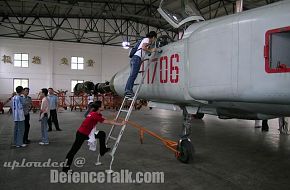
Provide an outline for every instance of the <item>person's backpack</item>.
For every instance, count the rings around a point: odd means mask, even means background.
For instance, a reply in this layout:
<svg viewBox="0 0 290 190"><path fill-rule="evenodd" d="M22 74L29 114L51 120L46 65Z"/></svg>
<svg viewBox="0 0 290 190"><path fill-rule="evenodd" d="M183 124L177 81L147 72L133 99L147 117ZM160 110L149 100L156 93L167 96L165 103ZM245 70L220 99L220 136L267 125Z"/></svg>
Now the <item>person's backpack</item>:
<svg viewBox="0 0 290 190"><path fill-rule="evenodd" d="M138 50L138 48L144 38L140 38L142 39L139 39L133 48L132 47L129 53L129 58L132 58L134 55Z"/></svg>

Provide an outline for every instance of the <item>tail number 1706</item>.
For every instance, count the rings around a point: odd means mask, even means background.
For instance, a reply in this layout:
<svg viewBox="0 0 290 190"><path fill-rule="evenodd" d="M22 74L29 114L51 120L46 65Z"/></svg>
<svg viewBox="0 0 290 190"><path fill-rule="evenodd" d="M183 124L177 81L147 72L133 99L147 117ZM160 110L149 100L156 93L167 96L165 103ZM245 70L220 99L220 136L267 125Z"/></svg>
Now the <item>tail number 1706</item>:
<svg viewBox="0 0 290 190"><path fill-rule="evenodd" d="M147 79L145 82L145 84L147 80L147 84L152 84L155 82L156 74L159 72L159 82L162 84L171 83L178 83L179 81L179 66L178 64L180 60L179 55L180 54L173 54L170 56L170 60L168 56L163 56L159 58L155 58L151 60L151 65L148 69L146 73L147 75ZM144 70L144 64L142 64L142 70ZM159 70L158 72L157 70L159 65Z"/></svg>

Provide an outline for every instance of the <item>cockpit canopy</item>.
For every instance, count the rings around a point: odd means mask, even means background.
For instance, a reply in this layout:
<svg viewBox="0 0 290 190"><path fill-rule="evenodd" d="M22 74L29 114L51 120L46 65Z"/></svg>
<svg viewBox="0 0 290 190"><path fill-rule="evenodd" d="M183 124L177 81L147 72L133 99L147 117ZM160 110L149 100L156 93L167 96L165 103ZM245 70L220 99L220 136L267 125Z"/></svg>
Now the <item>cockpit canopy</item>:
<svg viewBox="0 0 290 190"><path fill-rule="evenodd" d="M203 21L204 19L199 13L195 7L194 2L191 0L162 0L159 6L158 11L165 20L174 27L177 28L186 23L192 21Z"/></svg>

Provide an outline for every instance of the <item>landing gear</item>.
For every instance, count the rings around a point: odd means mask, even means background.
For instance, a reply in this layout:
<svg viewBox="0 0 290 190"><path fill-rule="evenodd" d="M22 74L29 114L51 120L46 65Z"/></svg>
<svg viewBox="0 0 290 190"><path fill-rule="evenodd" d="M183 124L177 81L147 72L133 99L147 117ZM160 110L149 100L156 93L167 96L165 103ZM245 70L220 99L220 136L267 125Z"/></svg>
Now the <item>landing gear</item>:
<svg viewBox="0 0 290 190"><path fill-rule="evenodd" d="M204 115L204 113L196 113L198 114L194 114L193 117L196 119L203 119Z"/></svg>
<svg viewBox="0 0 290 190"><path fill-rule="evenodd" d="M191 113L190 115L184 107L183 109L183 119L184 117L183 127L182 136L178 144L177 149L180 152L178 156L177 154L177 159L183 163L188 163L192 161L193 160L194 148L192 144L190 139L187 137L190 135L191 131L191 124L192 118Z"/></svg>
<svg viewBox="0 0 290 190"><path fill-rule="evenodd" d="M262 123L262 131L269 131L268 120L263 120Z"/></svg>
<svg viewBox="0 0 290 190"><path fill-rule="evenodd" d="M288 123L288 118L282 117L280 118L279 119L279 128L280 134L289 134Z"/></svg>
<svg viewBox="0 0 290 190"><path fill-rule="evenodd" d="M255 120L255 128L261 128L262 126L260 124L260 120Z"/></svg>
<svg viewBox="0 0 290 190"><path fill-rule="evenodd" d="M180 153L179 154L177 157L178 160L183 163L190 163L193 159L194 149L192 144L190 140L191 139L185 138L187 139L180 140L178 144L177 149Z"/></svg>

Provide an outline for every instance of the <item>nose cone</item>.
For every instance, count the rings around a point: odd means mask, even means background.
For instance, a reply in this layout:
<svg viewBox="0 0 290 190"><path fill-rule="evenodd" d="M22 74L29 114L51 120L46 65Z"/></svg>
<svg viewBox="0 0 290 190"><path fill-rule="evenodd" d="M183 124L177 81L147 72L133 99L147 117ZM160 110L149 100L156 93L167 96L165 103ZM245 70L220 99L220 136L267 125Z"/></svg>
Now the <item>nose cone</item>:
<svg viewBox="0 0 290 190"><path fill-rule="evenodd" d="M115 94L121 96L123 96L125 92L125 86L130 72L130 68L128 65L127 67L116 73L111 79L109 83L106 87L106 89L108 89Z"/></svg>
<svg viewBox="0 0 290 190"><path fill-rule="evenodd" d="M115 95L116 94L118 93L116 92L114 83L116 75L118 74L116 73L111 79L109 84L110 86L111 93L112 91Z"/></svg>

